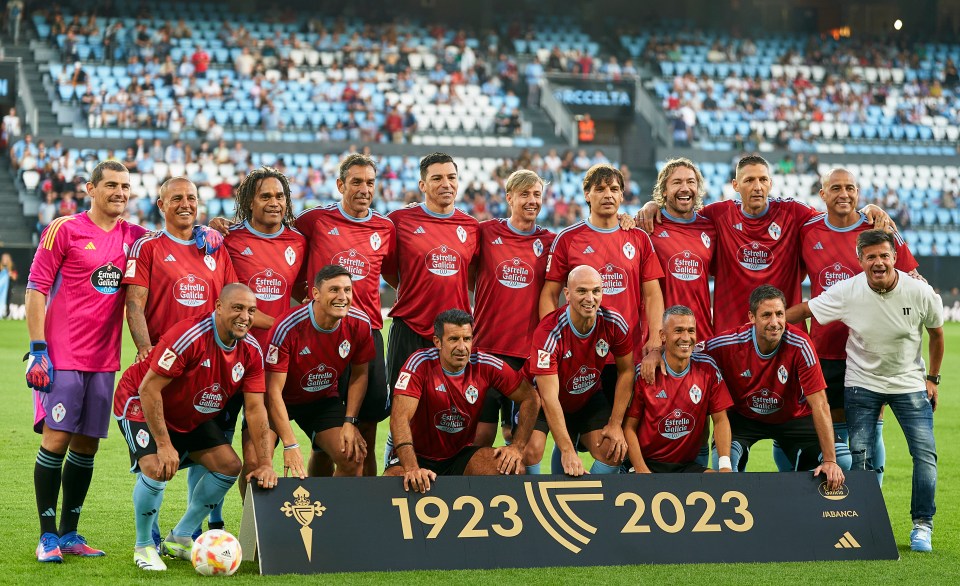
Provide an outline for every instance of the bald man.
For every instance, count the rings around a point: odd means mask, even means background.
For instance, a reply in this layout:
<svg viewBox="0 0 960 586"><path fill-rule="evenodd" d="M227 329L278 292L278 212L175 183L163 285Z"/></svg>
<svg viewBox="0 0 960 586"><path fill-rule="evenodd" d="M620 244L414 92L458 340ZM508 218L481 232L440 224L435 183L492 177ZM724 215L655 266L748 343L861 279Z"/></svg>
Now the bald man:
<svg viewBox="0 0 960 586"><path fill-rule="evenodd" d="M570 270L563 292L568 303L544 316L532 335L531 354L526 366L526 374L532 378L541 396L542 410L524 457L524 463L534 464L541 460L547 428L551 432L560 452L563 471L572 476L584 475L585 470L577 452L576 439L596 460L589 471L594 474L618 473L628 449L621 426L632 396L633 380L633 337L626 320L617 312L601 305L603 294L602 277L596 269L587 265L579 265ZM614 357L617 371L612 406L602 388L601 374L610 352Z"/></svg>
<svg viewBox="0 0 960 586"><path fill-rule="evenodd" d="M188 561L193 542L191 535L211 508L221 501L241 473L241 460L230 445L219 416L233 396L242 396L251 434L258 438L258 460L264 463L246 476L264 488L273 488L278 479L270 463L272 448L264 396L265 390L262 352L254 337L247 335L256 314L256 297L246 285L233 284L224 287L213 312L181 321L163 333L147 358L134 364L122 375L114 400L114 414L127 441L137 479L133 495L136 529L134 561L140 569L157 571L167 569L154 546L151 532L162 503L165 486L181 466L195 464L203 467L186 512L161 545L162 553Z"/></svg>

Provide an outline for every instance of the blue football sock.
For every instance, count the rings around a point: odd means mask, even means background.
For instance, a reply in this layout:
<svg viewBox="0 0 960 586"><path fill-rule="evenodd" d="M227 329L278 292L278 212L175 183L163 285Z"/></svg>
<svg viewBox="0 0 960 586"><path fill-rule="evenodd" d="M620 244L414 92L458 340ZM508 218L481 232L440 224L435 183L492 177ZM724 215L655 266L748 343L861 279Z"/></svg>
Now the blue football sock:
<svg viewBox="0 0 960 586"><path fill-rule="evenodd" d="M835 434L840 437L841 441L849 444L849 433L848 428L846 422L841 422L837 423L834 423L833 426Z"/></svg>
<svg viewBox="0 0 960 586"><path fill-rule="evenodd" d="M157 522L160 508L162 503L166 482L154 480L139 472L133 492L133 500L135 516L136 542L137 547L153 546L151 530Z"/></svg>
<svg viewBox="0 0 960 586"><path fill-rule="evenodd" d="M590 469L590 474L620 474L620 466L611 466L604 463L596 459Z"/></svg>
<svg viewBox="0 0 960 586"><path fill-rule="evenodd" d="M526 467L526 474L531 475L537 475L541 474L541 463L537 462L539 463L528 465Z"/></svg>
<svg viewBox="0 0 960 586"><path fill-rule="evenodd" d="M173 535L179 537L191 537L194 532L204 518L223 498L235 483L238 477L224 475L216 472L208 471L197 483L192 493L192 498L182 518L172 531Z"/></svg>
<svg viewBox="0 0 960 586"><path fill-rule="evenodd" d="M563 474L564 472L562 461L561 452L555 444L553 450L551 457L551 474Z"/></svg>
<svg viewBox="0 0 960 586"><path fill-rule="evenodd" d="M707 468L710 466L710 449L708 444L701 445L701 447L697 457L695 460L695 463L704 467Z"/></svg>
<svg viewBox="0 0 960 586"><path fill-rule="evenodd" d="M195 464L187 468L187 504L188 508L192 500L192 496L198 482L208 471L206 468L199 464ZM194 530L192 534L202 531L202 521Z"/></svg>
<svg viewBox="0 0 960 586"><path fill-rule="evenodd" d="M873 451L873 465L874 469L877 473L878 481L882 487L886 454L885 445L883 439L883 420L878 420L876 425L875 440Z"/></svg>

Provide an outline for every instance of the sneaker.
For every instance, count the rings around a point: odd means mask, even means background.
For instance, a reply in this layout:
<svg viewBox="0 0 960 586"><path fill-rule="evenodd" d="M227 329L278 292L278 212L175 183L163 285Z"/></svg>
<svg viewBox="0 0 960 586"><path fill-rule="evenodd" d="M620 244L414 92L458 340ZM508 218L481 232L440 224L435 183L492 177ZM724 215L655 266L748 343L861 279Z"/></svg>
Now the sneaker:
<svg viewBox="0 0 960 586"><path fill-rule="evenodd" d="M191 552L193 545L193 540L190 538L174 536L171 531L161 544L161 553L170 557L190 561L191 559ZM185 539L186 543L179 541Z"/></svg>
<svg viewBox="0 0 960 586"><path fill-rule="evenodd" d="M60 540L59 536L53 533L44 533L41 537L36 550L36 557L39 562L46 562L63 563L63 555L60 548Z"/></svg>
<svg viewBox="0 0 960 586"><path fill-rule="evenodd" d="M911 550L918 552L928 552L932 551L932 528L926 524L916 523L910 535L910 542Z"/></svg>
<svg viewBox="0 0 960 586"><path fill-rule="evenodd" d="M87 557L98 557L106 555L104 551L93 548L88 545L86 539L75 531L62 536L59 541L61 552L65 554Z"/></svg>
<svg viewBox="0 0 960 586"><path fill-rule="evenodd" d="M165 571L167 568L160 555L154 547L146 546L144 547L135 547L134 562L140 569L148 571Z"/></svg>

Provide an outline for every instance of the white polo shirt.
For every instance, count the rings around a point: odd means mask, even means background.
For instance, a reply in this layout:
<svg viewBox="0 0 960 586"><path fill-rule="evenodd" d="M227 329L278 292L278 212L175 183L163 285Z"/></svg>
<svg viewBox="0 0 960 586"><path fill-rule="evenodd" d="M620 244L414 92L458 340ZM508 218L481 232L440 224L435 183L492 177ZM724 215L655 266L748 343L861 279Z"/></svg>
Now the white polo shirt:
<svg viewBox="0 0 960 586"><path fill-rule="evenodd" d="M846 345L847 359L845 385L862 387L877 393L898 394L925 390L925 370L921 346L923 329L941 327L944 321L942 300L929 285L898 270L899 278L894 290L881 294L869 288L865 272L837 283L817 297L809 301L808 306L814 317L821 323L841 320L850 330Z"/></svg>

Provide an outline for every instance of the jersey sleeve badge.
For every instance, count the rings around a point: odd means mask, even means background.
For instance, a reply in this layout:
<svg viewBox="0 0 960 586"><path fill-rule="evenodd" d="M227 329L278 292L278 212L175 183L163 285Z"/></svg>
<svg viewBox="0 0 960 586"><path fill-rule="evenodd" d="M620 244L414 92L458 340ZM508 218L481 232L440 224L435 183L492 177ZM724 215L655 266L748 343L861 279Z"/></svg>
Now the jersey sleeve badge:
<svg viewBox="0 0 960 586"><path fill-rule="evenodd" d="M172 366L177 357L177 354L167 347L159 360L158 365L165 370L169 370Z"/></svg>
<svg viewBox="0 0 960 586"><path fill-rule="evenodd" d="M127 278L134 278L136 275L136 259L129 259L126 264L126 268L124 276Z"/></svg>
<svg viewBox="0 0 960 586"><path fill-rule="evenodd" d="M544 350L538 350L537 367L541 369L545 369L550 367L550 358L551 354Z"/></svg>
<svg viewBox="0 0 960 586"><path fill-rule="evenodd" d="M396 383L394 387L395 390L405 390L409 383L411 376L408 372L401 372Z"/></svg>
<svg viewBox="0 0 960 586"><path fill-rule="evenodd" d="M278 360L278 347L270 343L267 353L265 361L269 364L277 365Z"/></svg>

